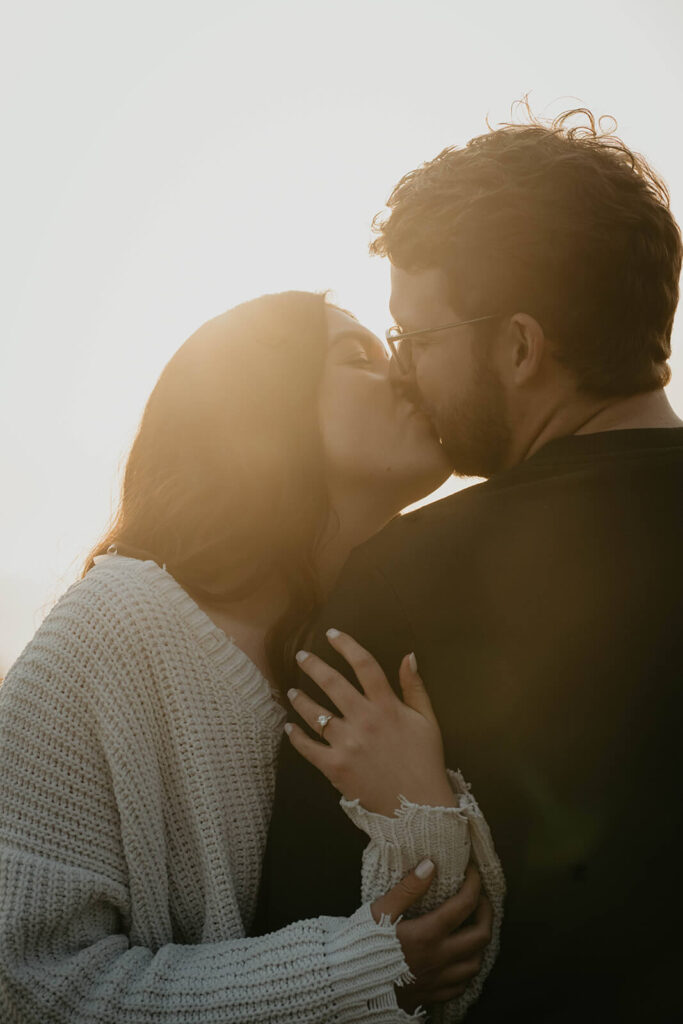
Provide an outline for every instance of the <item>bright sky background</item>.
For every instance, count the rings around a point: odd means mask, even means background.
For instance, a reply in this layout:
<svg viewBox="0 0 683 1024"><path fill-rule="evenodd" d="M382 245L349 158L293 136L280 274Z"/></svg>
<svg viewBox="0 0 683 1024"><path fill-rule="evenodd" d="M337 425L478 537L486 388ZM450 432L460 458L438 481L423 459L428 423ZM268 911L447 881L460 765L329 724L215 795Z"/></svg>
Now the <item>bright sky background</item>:
<svg viewBox="0 0 683 1024"><path fill-rule="evenodd" d="M671 186L674 213L683 220L681 41L683 6L676 0L574 0L567 4L536 0L286 0L116 0L24 0L6 5L0 20L1 255L0 292L0 527L0 671L9 667L53 601L77 575L80 558L103 530L117 492L120 467L153 384L169 356L201 322L244 299L269 290L334 288L335 298L380 334L388 322L388 268L367 255L370 222L401 174L449 145L485 131L484 118L506 120L512 102L528 91L535 110L548 116L579 104L618 117L620 133L632 147L645 153ZM670 399L683 415L683 340L679 326Z"/></svg>

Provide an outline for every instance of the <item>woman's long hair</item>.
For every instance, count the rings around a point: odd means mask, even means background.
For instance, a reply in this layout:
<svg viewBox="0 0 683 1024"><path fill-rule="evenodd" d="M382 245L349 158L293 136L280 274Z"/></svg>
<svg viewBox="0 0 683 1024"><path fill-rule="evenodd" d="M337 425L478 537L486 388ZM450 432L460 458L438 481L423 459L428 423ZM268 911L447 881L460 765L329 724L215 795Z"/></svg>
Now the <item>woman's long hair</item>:
<svg viewBox="0 0 683 1024"><path fill-rule="evenodd" d="M114 544L120 553L151 559L163 566L195 599L212 603L237 601L255 592L273 572L287 583L289 606L265 639L269 662L279 684L286 686L298 640L322 600L315 564L315 551L329 521L330 509L318 415L318 390L326 354L326 296L301 291L262 296L235 308L206 324L183 344L165 367L149 399L126 464L120 503L108 531L87 557L83 575L93 566L93 558Z"/></svg>

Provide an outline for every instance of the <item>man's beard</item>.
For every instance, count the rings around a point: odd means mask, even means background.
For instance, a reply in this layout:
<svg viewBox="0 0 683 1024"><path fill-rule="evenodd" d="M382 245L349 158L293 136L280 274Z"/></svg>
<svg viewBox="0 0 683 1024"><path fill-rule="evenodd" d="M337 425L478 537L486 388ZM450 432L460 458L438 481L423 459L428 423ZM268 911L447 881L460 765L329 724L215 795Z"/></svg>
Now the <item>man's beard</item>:
<svg viewBox="0 0 683 1024"><path fill-rule="evenodd" d="M433 411L431 417L441 438L443 447L453 467L453 472L456 476L467 477L472 476L488 478L506 468L512 433L505 404L505 395L500 381L488 364L485 353L480 351L470 391L457 403L445 409Z"/></svg>

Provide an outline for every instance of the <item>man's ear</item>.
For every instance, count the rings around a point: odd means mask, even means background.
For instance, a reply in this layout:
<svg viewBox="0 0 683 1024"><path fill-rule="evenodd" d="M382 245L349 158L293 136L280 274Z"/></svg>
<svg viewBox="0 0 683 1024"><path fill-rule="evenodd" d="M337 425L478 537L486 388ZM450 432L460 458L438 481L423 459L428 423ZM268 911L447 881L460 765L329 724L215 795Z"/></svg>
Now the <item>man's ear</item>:
<svg viewBox="0 0 683 1024"><path fill-rule="evenodd" d="M536 319L526 313L515 313L508 321L506 328L506 339L503 370L510 384L519 387L528 384L539 373L546 350L547 342L543 328Z"/></svg>

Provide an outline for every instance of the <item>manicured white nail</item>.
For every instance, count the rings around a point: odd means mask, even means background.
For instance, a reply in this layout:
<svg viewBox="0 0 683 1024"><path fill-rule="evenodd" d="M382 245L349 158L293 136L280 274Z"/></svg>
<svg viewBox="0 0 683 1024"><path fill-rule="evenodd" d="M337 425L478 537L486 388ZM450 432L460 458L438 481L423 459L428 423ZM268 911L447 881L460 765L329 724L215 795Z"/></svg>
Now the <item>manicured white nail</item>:
<svg viewBox="0 0 683 1024"><path fill-rule="evenodd" d="M293 727L292 723L287 722L284 726L284 730L287 734L288 736L292 731Z"/></svg>
<svg viewBox="0 0 683 1024"><path fill-rule="evenodd" d="M290 701L294 701L298 695L299 690L292 688L287 691L287 696Z"/></svg>
<svg viewBox="0 0 683 1024"><path fill-rule="evenodd" d="M409 664L411 669L415 674L417 671L417 663L415 654L411 652L409 655Z"/></svg>
<svg viewBox="0 0 683 1024"><path fill-rule="evenodd" d="M331 628L326 631L326 637L333 639L340 635L340 631L334 628Z"/></svg>
<svg viewBox="0 0 683 1024"><path fill-rule="evenodd" d="M429 876L434 870L434 862L428 858L421 861L415 869L415 873L419 878L423 879Z"/></svg>
<svg viewBox="0 0 683 1024"><path fill-rule="evenodd" d="M296 654L296 660L301 664L309 656L309 652L303 650L299 650Z"/></svg>

